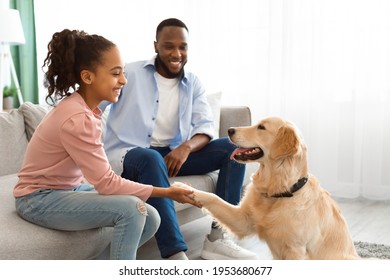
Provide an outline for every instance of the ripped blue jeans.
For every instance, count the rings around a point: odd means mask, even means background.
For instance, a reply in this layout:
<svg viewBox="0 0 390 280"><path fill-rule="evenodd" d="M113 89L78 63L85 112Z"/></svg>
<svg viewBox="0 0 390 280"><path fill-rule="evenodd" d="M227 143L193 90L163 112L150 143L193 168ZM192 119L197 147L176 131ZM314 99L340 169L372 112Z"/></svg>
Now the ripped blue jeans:
<svg viewBox="0 0 390 280"><path fill-rule="evenodd" d="M157 211L151 206L145 203L137 197L128 195L99 195L91 185L83 184L71 190L49 190L51 189L40 190L33 193L16 199L16 209L19 215L26 220L41 226L53 229L68 231L75 231L84 230L102 227L114 227L110 253L110 259L136 259L137 248L154 236L160 224L160 217Z"/></svg>

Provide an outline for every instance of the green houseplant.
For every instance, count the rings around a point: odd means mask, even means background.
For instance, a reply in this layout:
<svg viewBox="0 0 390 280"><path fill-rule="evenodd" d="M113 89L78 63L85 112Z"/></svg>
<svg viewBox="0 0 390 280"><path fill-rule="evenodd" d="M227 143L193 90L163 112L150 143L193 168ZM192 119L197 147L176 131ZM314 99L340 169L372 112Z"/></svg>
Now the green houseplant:
<svg viewBox="0 0 390 280"><path fill-rule="evenodd" d="M9 86L5 86L3 89L3 109L8 110L13 108L14 98L14 97L17 93L17 89L15 87Z"/></svg>

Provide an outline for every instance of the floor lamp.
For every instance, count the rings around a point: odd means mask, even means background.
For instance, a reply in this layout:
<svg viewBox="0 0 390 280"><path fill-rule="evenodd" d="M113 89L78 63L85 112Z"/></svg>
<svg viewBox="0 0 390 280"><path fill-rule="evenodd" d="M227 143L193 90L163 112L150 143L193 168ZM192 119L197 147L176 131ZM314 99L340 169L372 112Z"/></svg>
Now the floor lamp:
<svg viewBox="0 0 390 280"><path fill-rule="evenodd" d="M0 111L4 110L3 109L3 89L5 85L4 75L6 62L8 61L11 73L17 92L17 96L20 104L24 103L23 102L23 98L21 92L19 82L16 73L14 64L10 50L10 45L16 45L25 43L25 39L24 35L23 28L18 10L10 9L0 9L0 74Z"/></svg>

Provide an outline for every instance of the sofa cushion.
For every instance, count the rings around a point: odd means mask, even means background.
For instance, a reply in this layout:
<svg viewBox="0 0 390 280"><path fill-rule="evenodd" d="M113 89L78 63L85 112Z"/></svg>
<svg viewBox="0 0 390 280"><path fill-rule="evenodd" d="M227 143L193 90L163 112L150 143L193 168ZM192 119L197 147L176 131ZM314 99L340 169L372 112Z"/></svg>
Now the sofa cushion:
<svg viewBox="0 0 390 280"><path fill-rule="evenodd" d="M218 138L220 133L219 134L220 126L220 118L221 106L221 102L222 92L216 92L214 93L210 93L206 95L207 101L211 109L214 119L214 124L215 130L214 139Z"/></svg>
<svg viewBox="0 0 390 280"><path fill-rule="evenodd" d="M0 214L0 222L1 226L0 235L0 260L9 259L93 259L100 255L109 244L112 236L112 228L103 228L72 232L53 230L36 225L22 219L18 215L15 209L15 200L12 193L18 178L16 174L9 175L0 177Z"/></svg>
<svg viewBox="0 0 390 280"><path fill-rule="evenodd" d="M21 111L14 109L8 113L0 112L0 129L1 133L0 142L0 176L4 175L11 174L18 172L21 167L28 142L26 134L23 115Z"/></svg>
<svg viewBox="0 0 390 280"><path fill-rule="evenodd" d="M251 125L251 112L249 107L245 106L230 106L228 107L226 106L221 108L220 127L220 137L224 137L228 135L228 130L230 127L247 126Z"/></svg>
<svg viewBox="0 0 390 280"><path fill-rule="evenodd" d="M31 138L36 128L39 124L45 115L47 114L48 110L47 108L41 105L34 104L30 102L25 102L20 106L19 110L21 110L23 114L25 121L25 126L28 142Z"/></svg>

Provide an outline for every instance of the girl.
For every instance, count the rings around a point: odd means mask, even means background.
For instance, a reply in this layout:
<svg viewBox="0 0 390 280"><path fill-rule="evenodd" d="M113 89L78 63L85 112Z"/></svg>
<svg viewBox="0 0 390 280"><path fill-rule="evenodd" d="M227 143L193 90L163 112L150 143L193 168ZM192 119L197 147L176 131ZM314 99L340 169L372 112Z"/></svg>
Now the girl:
<svg viewBox="0 0 390 280"><path fill-rule="evenodd" d="M150 197L167 197L182 203L190 203L199 207L189 196L193 191L178 187L161 188L138 183L124 179L114 173L107 160L101 141L101 112L97 106L103 100L116 102L123 86L127 82L124 76L124 65L118 49L115 44L101 36L88 34L82 31L64 29L54 34L48 45L48 53L43 66L48 68L45 74L45 85L48 89L47 102L55 105L38 126L28 146L22 168L19 174L19 180L14 190L17 211L21 217L33 223L53 229L71 231L83 230L101 227L114 227L110 255L111 259L135 259L137 249L154 235L160 225L160 218L156 210L144 202Z"/></svg>

